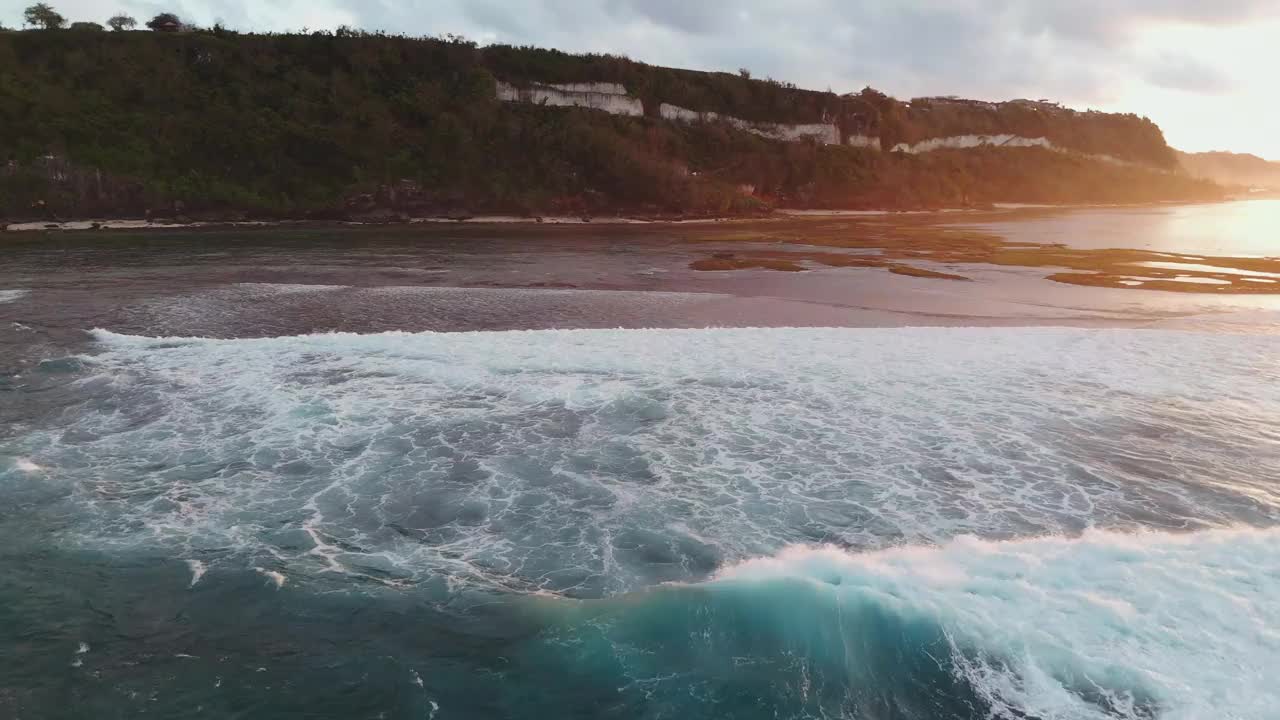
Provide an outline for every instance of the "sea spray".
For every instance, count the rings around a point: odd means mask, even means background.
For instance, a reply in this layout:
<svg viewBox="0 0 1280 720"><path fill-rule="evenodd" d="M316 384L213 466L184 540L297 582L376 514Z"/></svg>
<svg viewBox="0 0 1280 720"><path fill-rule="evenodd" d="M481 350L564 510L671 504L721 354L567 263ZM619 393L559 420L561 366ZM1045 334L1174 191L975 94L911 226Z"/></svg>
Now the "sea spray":
<svg viewBox="0 0 1280 720"><path fill-rule="evenodd" d="M661 697L715 697L727 716L740 704L765 703L781 714L950 718L995 717L1146 718L1262 717L1280 701L1269 673L1280 654L1280 608L1273 602L1280 589L1280 530L1235 529L1188 533L1091 531L1078 538L1055 537L996 542L963 537L939 547L905 547L859 554L832 547L796 547L727 567L706 583L670 585L608 600L542 605L543 614L561 614L545 637L571 655L570 664L616 661L620 672Z"/></svg>

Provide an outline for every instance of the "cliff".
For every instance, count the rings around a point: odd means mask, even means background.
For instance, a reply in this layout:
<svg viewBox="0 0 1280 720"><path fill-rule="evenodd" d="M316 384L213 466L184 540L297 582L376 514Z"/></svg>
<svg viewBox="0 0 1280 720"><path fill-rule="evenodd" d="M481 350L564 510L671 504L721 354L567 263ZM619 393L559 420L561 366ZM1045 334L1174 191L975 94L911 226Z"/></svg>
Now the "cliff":
<svg viewBox="0 0 1280 720"><path fill-rule="evenodd" d="M1178 153L1179 161L1186 172L1192 176L1207 179L1220 184L1263 190L1280 191L1280 162L1272 162L1251 154L1241 154L1225 152L1207 152L1191 154Z"/></svg>
<svg viewBox="0 0 1280 720"><path fill-rule="evenodd" d="M477 212L707 214L763 212L772 207L935 207L1001 202L1133 202L1216 197L1219 189L1181 173L1157 126L1137 116L1080 113L1038 102L983 103L942 98L902 102L870 89L844 96L734 75L656 67L613 56L577 56L546 50L364 34L244 35L217 30L187 33L0 32L0 217L176 215L355 217Z"/></svg>

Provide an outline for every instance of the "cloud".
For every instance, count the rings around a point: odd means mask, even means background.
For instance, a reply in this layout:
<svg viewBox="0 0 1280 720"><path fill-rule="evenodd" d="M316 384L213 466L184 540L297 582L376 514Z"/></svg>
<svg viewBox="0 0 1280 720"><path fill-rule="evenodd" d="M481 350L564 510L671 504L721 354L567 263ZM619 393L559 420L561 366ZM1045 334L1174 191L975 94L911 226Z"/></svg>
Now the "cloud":
<svg viewBox="0 0 1280 720"><path fill-rule="evenodd" d="M804 86L853 90L869 83L898 95L957 94L998 99L1023 96L1052 97L1083 105L1116 101L1118 77L1139 76L1166 87L1177 84L1188 92L1219 92L1225 77L1208 72L1213 66L1190 55L1154 64L1132 48L1134 37L1152 25L1178 23L1218 27L1244 23L1277 10L1273 0L1225 0L1209 5L1197 0L1079 0L1071 4L1025 0L795 0L784 4L769 0L737 0L721 3L663 0L430 0L435 25L457 25L439 29L503 42L549 45L571 50L620 53L653 63L732 71L739 67ZM380 14L370 10L363 20L378 27ZM419 7L427 0L405 0L395 5Z"/></svg>
<svg viewBox="0 0 1280 720"><path fill-rule="evenodd" d="M1184 23L1208 26L1220 26L1244 23L1276 12L1274 0L1220 0L1213 2L1198 0L1076 0L1072 2L1038 2L1028 0L1017 4L1022 7L1028 27L1038 28L1052 35L1097 48L1115 49L1125 44L1135 30L1152 23Z"/></svg>
<svg viewBox="0 0 1280 720"><path fill-rule="evenodd" d="M120 0L119 7L146 18L166 8L202 24L220 20L234 27L280 30L348 25L412 34L459 33L487 41L554 46L569 50L619 52L648 62L734 71L739 66L799 84L853 89L868 82L900 94L956 93L995 97L1035 94L1085 101L1106 98L1109 77L1136 69L1164 86L1177 82L1177 69L1196 72L1181 85L1194 92L1211 90L1210 78L1192 57L1159 67L1146 67L1126 49L1134 33L1147 24L1177 22L1220 26L1244 22L1276 10L1274 0L1078 0L1069 4L1036 0L866 0L731 0L719 3L676 0ZM73 19L94 19L111 13L95 0L65 0L56 4ZM18 17L25 0L0 0L0 16Z"/></svg>
<svg viewBox="0 0 1280 720"><path fill-rule="evenodd" d="M500 34L505 37L523 37L531 34L526 27L524 18L517 14L510 13L501 3L489 0L478 0L465 4L463 11L467 21L486 30L488 35Z"/></svg>
<svg viewBox="0 0 1280 720"><path fill-rule="evenodd" d="M714 3L702 2L690 2L690 0L607 0L606 5L616 17L624 21L634 18L641 18L660 26L691 34L712 34L722 25L723 9Z"/></svg>
<svg viewBox="0 0 1280 720"><path fill-rule="evenodd" d="M1202 61L1186 55L1164 54L1151 63L1145 76L1146 80L1152 84L1159 87L1193 93L1211 95L1225 94L1234 89L1234 82L1227 73Z"/></svg>

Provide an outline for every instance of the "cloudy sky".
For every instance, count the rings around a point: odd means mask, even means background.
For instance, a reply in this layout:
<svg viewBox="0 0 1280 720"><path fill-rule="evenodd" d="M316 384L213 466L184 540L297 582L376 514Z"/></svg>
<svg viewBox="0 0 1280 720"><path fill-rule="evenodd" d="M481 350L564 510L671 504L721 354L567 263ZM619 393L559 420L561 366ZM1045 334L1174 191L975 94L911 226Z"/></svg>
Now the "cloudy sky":
<svg viewBox="0 0 1280 720"><path fill-rule="evenodd" d="M749 69L758 77L769 76L809 88L851 91L870 85L899 97L952 94L986 99L1051 98L1075 107L1141 113L1160 123L1173 146L1194 151L1217 149L1256 153L1280 161L1280 87L1273 76L1280 71L1280 0L754 0L268 0L48 0L68 18L101 21L118 10L143 18L167 9L201 25L218 21L238 29L333 28L341 24L413 34L459 33L484 43L532 44L569 50L618 53L651 63L711 70ZM28 0L0 0L0 23L15 27Z"/></svg>

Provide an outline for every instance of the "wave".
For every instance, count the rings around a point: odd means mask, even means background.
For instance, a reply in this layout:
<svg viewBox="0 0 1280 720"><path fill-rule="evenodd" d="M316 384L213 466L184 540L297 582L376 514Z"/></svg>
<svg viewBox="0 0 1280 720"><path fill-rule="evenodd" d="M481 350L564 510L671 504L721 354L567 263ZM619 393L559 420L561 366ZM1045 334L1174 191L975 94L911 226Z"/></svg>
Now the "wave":
<svg viewBox="0 0 1280 720"><path fill-rule="evenodd" d="M791 335L800 338L826 335L833 339L850 336L897 336L904 338L935 336L988 336L994 338L1030 337L1083 340L1124 339L1139 341L1145 337L1181 338L1230 343L1240 341L1239 336L1220 336L1194 329L1156 327L1152 329L1037 326L999 327L981 326L895 326L891 327L749 326L685 328L674 327L600 329L588 328L442 331L426 330L387 330L376 332L331 331L259 337L183 336L152 336L118 332L103 328L93 328L86 331L94 340L111 345L147 345L178 341L198 343L248 343L269 342L350 341L353 346L374 344L381 340L411 338L519 337L594 336L602 340L614 336L696 336L724 338L777 335L781 338ZM521 289L456 288L446 287L389 287L373 289L391 292L436 292L440 293L489 292L527 293ZM1249 310L1196 317L1264 324L1259 318L1280 317L1280 311ZM598 294L604 291L584 290L538 290L540 294ZM689 293L647 292L611 293L663 297L686 297ZM299 290L317 288L324 290L341 289L348 286L296 286Z"/></svg>
<svg viewBox="0 0 1280 720"><path fill-rule="evenodd" d="M569 611L549 601L547 611L563 614L548 635L570 653L570 665L589 666L612 654L625 678L661 698L701 697L716 708L699 710L709 716L734 716L738 703L790 717L997 718L1265 718L1280 702L1273 676L1280 653L1280 530L1229 529L1182 534L1089 532L1074 539L1055 537L997 542L962 537L940 547L910 547L856 554L832 547L798 547L728 567L704 584L669 586L606 601L576 603Z"/></svg>
<svg viewBox="0 0 1280 720"><path fill-rule="evenodd" d="M200 557L180 582L207 593L230 567L261 573L289 598L340 588L358 593L407 593L465 615L458 625L500 643L491 677L553 697L613 702L623 688L630 716L1123 719L1267 718L1280 703L1272 682L1280 652L1280 531L1277 526L1277 339L1171 332L1046 329L698 330L333 334L236 340L134 337L96 330L97 353L32 370L71 379L78 410L54 427L25 427L3 450L42 468L38 474L0 465L0 500L38 521L49 504L47 537L107 553L177 561Z"/></svg>
<svg viewBox="0 0 1280 720"><path fill-rule="evenodd" d="M28 295L29 291L25 289L0 289L0 303L7 303L16 301Z"/></svg>
<svg viewBox="0 0 1280 720"><path fill-rule="evenodd" d="M13 441L11 455L28 458L73 490L63 511L77 520L65 537L124 552L161 550L219 565L210 548L236 565L280 566L296 587L314 575L360 575L411 585L441 575L466 583L600 598L664 582L701 580L720 566L796 544L833 543L866 551L897 544L937 544L961 535L1007 538L1109 529L1191 529L1276 523L1280 495L1264 467L1277 467L1275 337L1214 337L1171 331L908 329L628 330L335 334L233 340L135 337L95 330L99 353L40 369L74 375L77 411L66 425L28 431Z"/></svg>

